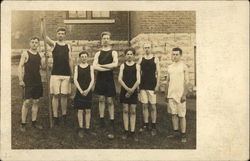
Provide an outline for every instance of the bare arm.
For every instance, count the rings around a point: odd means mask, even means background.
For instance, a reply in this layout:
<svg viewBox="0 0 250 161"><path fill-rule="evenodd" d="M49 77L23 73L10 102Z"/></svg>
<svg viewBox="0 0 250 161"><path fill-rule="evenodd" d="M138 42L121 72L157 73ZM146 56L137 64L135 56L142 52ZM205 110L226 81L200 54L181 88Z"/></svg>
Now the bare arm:
<svg viewBox="0 0 250 161"><path fill-rule="evenodd" d="M188 92L189 82L189 73L188 68L185 64L184 71L184 89L183 96L186 96Z"/></svg>
<svg viewBox="0 0 250 161"><path fill-rule="evenodd" d="M44 54L40 54L41 58L41 68L42 70L46 70L46 66L45 59L46 59Z"/></svg>
<svg viewBox="0 0 250 161"><path fill-rule="evenodd" d="M18 71L19 83L21 86L25 86L23 79L24 77L24 63L27 62L28 58L28 57L27 53L23 52L21 55L20 62L19 61Z"/></svg>
<svg viewBox="0 0 250 161"><path fill-rule="evenodd" d="M132 91L136 91L134 90L139 86L140 82L140 77L141 79L140 72L141 72L140 69L140 65L136 64L136 78L137 78L135 83L132 88Z"/></svg>
<svg viewBox="0 0 250 161"><path fill-rule="evenodd" d="M78 79L78 66L75 66L74 79L74 83L77 88L80 92L81 94L83 91L80 86L77 79Z"/></svg>
<svg viewBox="0 0 250 161"><path fill-rule="evenodd" d="M110 69L108 69L101 67L98 63L98 58L100 54L100 52L97 52L94 57L93 65L93 69L99 71L110 71Z"/></svg>
<svg viewBox="0 0 250 161"><path fill-rule="evenodd" d="M124 89L125 88L126 91L129 91L130 89L130 88L126 86L126 85L123 81L122 79L123 77L124 64L123 63L120 67L120 71L118 77L118 81L121 85Z"/></svg>
<svg viewBox="0 0 250 161"><path fill-rule="evenodd" d="M112 52L113 62L112 63L103 65L100 65L100 67L110 69L116 68L118 65L118 55L116 51L114 51Z"/></svg>
<svg viewBox="0 0 250 161"><path fill-rule="evenodd" d="M156 77L157 81L155 90L158 91L160 83L160 71L159 60L156 56L155 58L156 68Z"/></svg>

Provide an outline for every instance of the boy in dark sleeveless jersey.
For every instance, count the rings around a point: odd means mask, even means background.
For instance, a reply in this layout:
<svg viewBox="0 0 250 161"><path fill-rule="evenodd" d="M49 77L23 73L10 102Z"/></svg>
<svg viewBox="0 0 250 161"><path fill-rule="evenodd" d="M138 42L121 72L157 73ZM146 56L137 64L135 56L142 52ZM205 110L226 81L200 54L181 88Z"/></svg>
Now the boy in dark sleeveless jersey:
<svg viewBox="0 0 250 161"><path fill-rule="evenodd" d="M24 100L21 112L21 131L24 132L26 131L26 119L28 111L28 104L32 102L32 127L40 129L44 128L42 126L37 124L38 102L40 97L42 97L43 93L43 89L40 72L40 68L45 69L45 65L44 58L41 57L37 50L39 45L39 38L37 37L32 37L30 40L30 48L27 52L22 53L18 69L19 79L19 85L23 87L24 93Z"/></svg>
<svg viewBox="0 0 250 161"><path fill-rule="evenodd" d="M66 122L67 106L67 102L68 96L71 92L71 85L70 81L72 77L71 77L73 73L73 66L71 55L71 49L70 45L65 43L66 29L62 27L59 27L56 32L57 32L57 40L59 41L54 41L52 40L48 37L46 37L47 43L53 48L52 53L53 60L53 64L50 81L50 92L52 95L52 101L53 117L54 123L55 125L59 125L58 113L59 97L60 99L60 103L62 111L62 120L64 125Z"/></svg>
<svg viewBox="0 0 250 161"><path fill-rule="evenodd" d="M136 137L135 138L135 133L136 113L136 107L138 99L137 90L138 85L139 87L140 81L140 66L134 62L135 50L132 48L130 48L125 50L125 52L126 62L124 63L120 66L120 70L118 78L119 83L121 84L120 101L123 105L123 116L124 130L125 130L124 134L122 138L125 139L129 137L130 135L136 140L134 141L138 141ZM131 132L129 136L129 119L130 121L130 128ZM130 112L130 118L129 115L129 110Z"/></svg>
<svg viewBox="0 0 250 161"><path fill-rule="evenodd" d="M92 66L87 63L88 57L88 53L85 51L83 51L79 53L80 63L80 64L75 67L74 78L74 83L77 88L77 91L74 100L74 107L78 109L78 112L77 117L78 115L79 128L78 134L82 139L83 135L83 113L85 109L85 128L87 133L89 132L91 115L92 97L92 89L94 82L94 71Z"/></svg>
<svg viewBox="0 0 250 161"><path fill-rule="evenodd" d="M101 51L100 51L95 54L93 65L94 69L97 71L97 75L95 87L95 93L100 96L99 97L99 104L100 126L104 127L104 120L105 102L105 98L107 101L107 103L109 111L111 127L112 129L108 135L109 138L114 138L114 107L113 98L116 94L116 92L113 73L113 69L117 67L118 65L118 57L117 52L112 50L111 44L110 41L111 33L109 32L104 32L102 33L101 34L101 43L102 47Z"/></svg>
<svg viewBox="0 0 250 161"><path fill-rule="evenodd" d="M138 62L141 66L141 83L139 89L140 87L140 100L142 104L143 117L144 123L143 127L139 130L142 131L149 130L149 110L148 105L151 104L151 113L150 111L152 123L152 128L151 135L154 136L156 135L156 120L157 116L156 101L156 93L154 92L158 91L159 85L160 76L159 69L159 63L158 58L153 55L152 53L151 44L149 43L145 43L143 47L144 52L145 52L144 56L140 58Z"/></svg>

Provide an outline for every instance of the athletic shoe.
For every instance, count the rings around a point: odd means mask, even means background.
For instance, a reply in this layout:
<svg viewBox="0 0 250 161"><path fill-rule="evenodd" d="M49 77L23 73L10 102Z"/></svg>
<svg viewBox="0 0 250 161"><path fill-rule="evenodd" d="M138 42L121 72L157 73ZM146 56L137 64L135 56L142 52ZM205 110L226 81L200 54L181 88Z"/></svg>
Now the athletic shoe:
<svg viewBox="0 0 250 161"><path fill-rule="evenodd" d="M41 129L39 130L43 129L43 126L40 125L35 122L36 123L32 123L32 127L37 129Z"/></svg>
<svg viewBox="0 0 250 161"><path fill-rule="evenodd" d="M20 128L21 133L22 132L26 132L26 126L25 125L21 125Z"/></svg>
<svg viewBox="0 0 250 161"><path fill-rule="evenodd" d="M171 134L166 137L168 138L179 138L180 137L180 133L178 132L175 132L171 133Z"/></svg>
<svg viewBox="0 0 250 161"><path fill-rule="evenodd" d="M114 134L110 133L109 135L108 133L108 138L112 140L113 139L115 138Z"/></svg>
<svg viewBox="0 0 250 161"><path fill-rule="evenodd" d="M181 140L182 143L186 143L187 142L187 138L186 137L182 137Z"/></svg>
<svg viewBox="0 0 250 161"><path fill-rule="evenodd" d="M144 132L149 130L150 129L146 126L144 126L140 128L139 131L140 132Z"/></svg>
<svg viewBox="0 0 250 161"><path fill-rule="evenodd" d="M151 134L152 136L156 136L157 132L156 129L152 129Z"/></svg>
<svg viewBox="0 0 250 161"><path fill-rule="evenodd" d="M78 136L81 138L85 137L84 136L84 129L83 128L79 128L78 131Z"/></svg>
<svg viewBox="0 0 250 161"><path fill-rule="evenodd" d="M129 136L129 135L128 131L125 131L122 136L123 141L124 140L128 138Z"/></svg>

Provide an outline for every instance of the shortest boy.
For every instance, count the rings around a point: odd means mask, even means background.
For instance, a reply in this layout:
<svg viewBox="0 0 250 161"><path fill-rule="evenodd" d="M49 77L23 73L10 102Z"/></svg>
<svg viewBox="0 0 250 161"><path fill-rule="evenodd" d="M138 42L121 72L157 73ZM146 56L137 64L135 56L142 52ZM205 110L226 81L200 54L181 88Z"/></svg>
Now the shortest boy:
<svg viewBox="0 0 250 161"><path fill-rule="evenodd" d="M88 52L84 51L83 51L79 53L80 64L75 67L74 78L74 83L77 88L77 91L74 100L74 107L78 109L78 114L77 114L79 126L78 136L82 138L84 133L83 126L83 113L85 109L85 122L86 124L85 129L86 127L85 133L89 133L91 115L92 97L92 87L94 83L94 71L92 66L87 63L88 59Z"/></svg>
<svg viewBox="0 0 250 161"><path fill-rule="evenodd" d="M125 139L129 136L131 136L135 141L139 141L138 140L135 136L135 132L136 114L136 107L138 99L137 89L140 83L140 66L134 62L135 50L132 48L130 48L125 50L125 52L126 62L124 63L120 66L120 70L118 78L119 83L121 84L120 101L123 105L123 115L124 131L125 129L124 134L122 138ZM131 130L130 135L129 134L129 121ZM129 110L130 112L130 117L129 114Z"/></svg>
<svg viewBox="0 0 250 161"><path fill-rule="evenodd" d="M188 80L189 82L188 73L188 69L186 65L185 65L183 61L181 61L182 51L180 48L173 48L172 51L172 59L173 63L172 64L168 66L168 71L167 69L168 75L168 79L167 83L166 94L168 105L168 111L172 116L173 134L168 136L169 137L177 137L179 134L179 120L180 122L181 142L185 142L187 141L186 136L186 117L185 119L186 111L186 99Z"/></svg>

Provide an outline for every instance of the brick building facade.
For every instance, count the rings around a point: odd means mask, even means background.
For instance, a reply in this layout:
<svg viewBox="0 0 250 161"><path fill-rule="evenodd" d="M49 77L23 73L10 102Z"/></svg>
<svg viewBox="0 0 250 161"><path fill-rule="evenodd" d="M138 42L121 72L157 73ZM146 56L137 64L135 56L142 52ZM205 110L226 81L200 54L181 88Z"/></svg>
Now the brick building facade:
<svg viewBox="0 0 250 161"><path fill-rule="evenodd" d="M113 43L115 48L121 56L125 48L126 48L130 45L135 48L139 56L143 52L142 47L144 43L150 41L152 45L154 53L159 57L163 83L166 79L166 68L171 62L171 51L173 47L179 47L183 49L183 59L189 67L190 73L191 83L195 85L195 61L196 35L196 17L194 11L100 11L102 12L96 11L12 11L12 49L23 49L28 47L27 42L32 35L36 35L40 36L40 18L45 16L46 20L46 26L48 35L55 40L56 30L57 26L65 26L67 29L67 40L72 46L74 56L82 49L83 45L89 49L92 57L99 48L100 33L104 31L110 31L112 34Z"/></svg>

